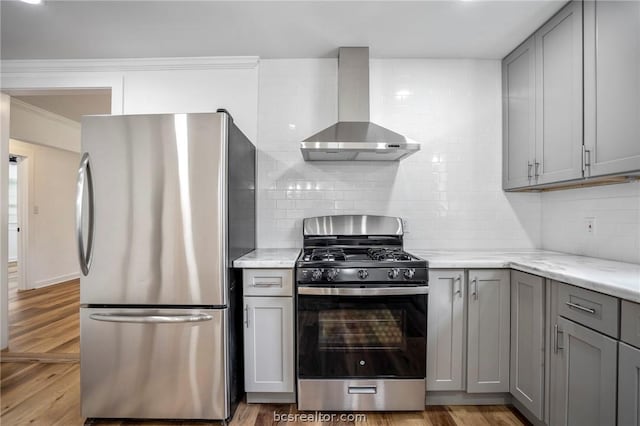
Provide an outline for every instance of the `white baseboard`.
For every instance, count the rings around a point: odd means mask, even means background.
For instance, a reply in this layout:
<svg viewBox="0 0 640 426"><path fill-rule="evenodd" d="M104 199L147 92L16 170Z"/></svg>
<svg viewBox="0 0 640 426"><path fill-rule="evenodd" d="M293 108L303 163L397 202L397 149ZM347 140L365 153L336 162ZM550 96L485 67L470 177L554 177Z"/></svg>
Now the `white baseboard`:
<svg viewBox="0 0 640 426"><path fill-rule="evenodd" d="M35 289L48 286L65 282L71 280L80 278L80 272L75 272L73 273L67 274L47 279L38 281L35 282L32 288Z"/></svg>

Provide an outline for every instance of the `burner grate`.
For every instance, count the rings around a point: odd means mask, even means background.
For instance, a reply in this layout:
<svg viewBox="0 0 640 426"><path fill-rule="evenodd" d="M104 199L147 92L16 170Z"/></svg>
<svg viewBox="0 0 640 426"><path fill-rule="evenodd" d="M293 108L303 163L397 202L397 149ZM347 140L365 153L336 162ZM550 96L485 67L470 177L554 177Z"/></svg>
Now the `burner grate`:
<svg viewBox="0 0 640 426"><path fill-rule="evenodd" d="M369 249L367 253L370 259L377 261L403 261L412 260L411 256L402 250L395 248L391 249L387 248L373 248Z"/></svg>
<svg viewBox="0 0 640 426"><path fill-rule="evenodd" d="M342 261L346 260L346 255L343 249L329 248L327 249L314 249L311 254L310 260L315 261Z"/></svg>

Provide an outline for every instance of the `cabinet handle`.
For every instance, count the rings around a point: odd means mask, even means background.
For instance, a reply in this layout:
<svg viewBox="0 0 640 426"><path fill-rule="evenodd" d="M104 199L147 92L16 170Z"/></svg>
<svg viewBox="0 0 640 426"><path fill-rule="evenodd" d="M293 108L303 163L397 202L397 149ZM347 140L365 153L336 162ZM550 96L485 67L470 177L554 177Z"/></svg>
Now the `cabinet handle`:
<svg viewBox="0 0 640 426"><path fill-rule="evenodd" d="M583 163L584 165L583 170L585 170L585 172L588 167L590 172L591 162L591 150L587 149L583 144Z"/></svg>
<svg viewBox="0 0 640 426"><path fill-rule="evenodd" d="M563 333L559 328L558 324L554 324L554 353L558 354L558 351L564 349L564 348L560 346L559 341L559 337L558 335Z"/></svg>
<svg viewBox="0 0 640 426"><path fill-rule="evenodd" d="M462 298L462 275L460 275L454 279L454 295L458 294L460 298L461 296ZM455 283L457 282L459 283L457 289L455 289Z"/></svg>
<svg viewBox="0 0 640 426"><path fill-rule="evenodd" d="M539 169L540 163L536 161L534 164L535 166L535 179L537 180L539 177Z"/></svg>
<svg viewBox="0 0 640 426"><path fill-rule="evenodd" d="M281 282L277 282L272 283L266 282L260 283L262 282L255 282L251 285L254 287L258 288L277 287L282 287Z"/></svg>
<svg viewBox="0 0 640 426"><path fill-rule="evenodd" d="M570 308L572 308L580 310L584 312L586 312L593 315L596 313L596 310L591 308L589 308L570 302L565 302L566 305Z"/></svg>
<svg viewBox="0 0 640 426"><path fill-rule="evenodd" d="M472 280L471 284L473 285L472 297L473 295L474 300L478 300L478 290L477 281L477 277L476 277Z"/></svg>
<svg viewBox="0 0 640 426"><path fill-rule="evenodd" d="M248 305L245 305L244 311L245 315L245 321L244 321L246 328L249 328L249 318Z"/></svg>
<svg viewBox="0 0 640 426"><path fill-rule="evenodd" d="M527 163L528 171L527 176L528 174L528 180L530 181L532 177L532 169L533 165L529 160Z"/></svg>

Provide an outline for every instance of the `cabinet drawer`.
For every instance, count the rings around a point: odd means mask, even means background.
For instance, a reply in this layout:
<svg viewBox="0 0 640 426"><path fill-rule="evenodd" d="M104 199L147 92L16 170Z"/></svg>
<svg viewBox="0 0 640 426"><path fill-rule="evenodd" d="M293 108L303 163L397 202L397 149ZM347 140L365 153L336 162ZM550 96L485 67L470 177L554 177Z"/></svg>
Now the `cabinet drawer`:
<svg viewBox="0 0 640 426"><path fill-rule="evenodd" d="M622 301L621 308L621 340L629 344L640 348L640 304L630 302L626 301Z"/></svg>
<svg viewBox="0 0 640 426"><path fill-rule="evenodd" d="M243 269L243 287L245 296L293 296L293 271L290 269Z"/></svg>
<svg viewBox="0 0 640 426"><path fill-rule="evenodd" d="M617 298L566 284L559 283L558 292L558 313L564 317L615 338L618 338L619 332L618 324L619 312L619 302Z"/></svg>

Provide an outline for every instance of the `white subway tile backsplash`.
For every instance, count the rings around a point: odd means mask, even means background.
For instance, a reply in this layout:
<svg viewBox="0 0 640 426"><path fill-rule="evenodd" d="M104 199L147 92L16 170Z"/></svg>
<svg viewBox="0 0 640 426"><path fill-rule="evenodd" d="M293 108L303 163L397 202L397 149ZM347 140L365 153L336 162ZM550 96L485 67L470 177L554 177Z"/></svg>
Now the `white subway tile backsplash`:
<svg viewBox="0 0 640 426"><path fill-rule="evenodd" d="M542 248L555 250L622 261L640 263L640 181L624 184L550 192L542 194ZM589 234L586 229L585 218L595 218L595 231Z"/></svg>
<svg viewBox="0 0 640 426"><path fill-rule="evenodd" d="M411 248L532 248L540 245L540 194L504 194L501 189L501 87L500 62L491 60L371 60L371 120L403 134L423 144L420 152L400 162L303 162L298 142L337 121L337 61L333 59L310 59L306 60L261 60L260 71L258 158L258 247L296 247L302 244L301 223L303 217L330 214L382 214L405 217L411 225L404 244Z"/></svg>

